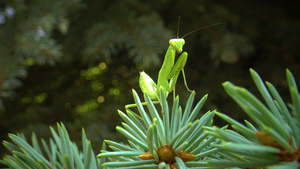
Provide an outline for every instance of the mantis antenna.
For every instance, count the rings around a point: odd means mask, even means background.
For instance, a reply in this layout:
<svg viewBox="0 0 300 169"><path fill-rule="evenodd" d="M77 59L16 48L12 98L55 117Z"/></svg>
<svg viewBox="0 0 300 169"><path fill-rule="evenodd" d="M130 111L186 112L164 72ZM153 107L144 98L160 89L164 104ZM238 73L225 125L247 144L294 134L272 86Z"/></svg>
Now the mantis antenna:
<svg viewBox="0 0 300 169"><path fill-rule="evenodd" d="M205 29L209 27L211 27L219 25L224 25L222 24L227 25L226 23L215 23L217 24L206 25L208 26L201 27L190 32L186 34L182 37L182 39L188 35L189 35L197 31ZM179 28L178 29L179 31Z"/></svg>
<svg viewBox="0 0 300 169"><path fill-rule="evenodd" d="M181 18L180 14L178 17L178 21L177 34L177 40L179 38L179 34L180 20L180 16Z"/></svg>
<svg viewBox="0 0 300 169"><path fill-rule="evenodd" d="M217 24L213 24L202 27L199 28L194 30L187 33L183 36L182 35L182 39L188 35L192 34L193 33L207 28L210 27L221 25L228 25L225 23L215 23ZM179 14L178 18L177 33L177 40L179 37L180 23L181 16Z"/></svg>

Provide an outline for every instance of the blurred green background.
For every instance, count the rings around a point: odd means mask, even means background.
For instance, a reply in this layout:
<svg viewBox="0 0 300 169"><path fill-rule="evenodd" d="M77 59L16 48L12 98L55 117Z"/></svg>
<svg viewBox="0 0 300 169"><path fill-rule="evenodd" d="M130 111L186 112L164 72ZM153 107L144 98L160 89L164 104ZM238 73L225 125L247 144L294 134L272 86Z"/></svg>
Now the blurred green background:
<svg viewBox="0 0 300 169"><path fill-rule="evenodd" d="M80 143L82 126L92 142L95 153L99 152L103 139L120 140L124 138L116 133L115 126L120 124L121 120L118 115L117 110L124 110L124 106L133 102L131 89L135 89L141 94L138 84L139 71L145 71L155 80L168 46L168 40L177 36L178 16L181 16L179 37L202 26L218 23L227 23L226 27L222 25L208 28L185 37L186 42L184 49L189 55L185 71L189 87L196 91L198 100L205 94L210 94L202 112L216 109L232 116L239 121L247 118L221 87L224 81L230 81L237 85L244 86L259 97L249 73L249 68L255 69L263 79L269 81L275 85L287 102L290 100L285 77L285 69L290 68L299 84L300 80L299 64L300 40L300 22L299 1L265 0L242 1L238 0L217 1L203 0L191 0L187 1L173 0L141 1L135 0L56 0L52 1L46 0L1 0L0 5L0 140L8 140L7 133L24 132L29 138L33 131L40 137L47 139L50 135L49 125L55 126L57 122L64 122L72 139ZM189 95L184 86L182 78L180 77L175 91L180 95L182 106ZM216 118L215 125L224 125L224 122ZM1 144L0 149L0 158L6 151Z"/></svg>

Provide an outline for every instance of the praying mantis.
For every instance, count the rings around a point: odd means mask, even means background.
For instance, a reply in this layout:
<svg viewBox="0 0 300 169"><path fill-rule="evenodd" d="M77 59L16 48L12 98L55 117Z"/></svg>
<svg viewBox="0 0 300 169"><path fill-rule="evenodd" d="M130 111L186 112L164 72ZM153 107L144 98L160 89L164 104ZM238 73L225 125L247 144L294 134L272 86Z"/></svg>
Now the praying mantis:
<svg viewBox="0 0 300 169"><path fill-rule="evenodd" d="M188 55L187 51L182 53L182 52L185 41L183 38L178 38L174 39L170 39L169 42L169 46L167 51L161 68L159 71L158 77L157 84L144 72L140 72L139 84L141 89L143 93L147 93L152 100L159 100L159 89L161 86L165 92L166 90L166 95L168 95L168 93L172 92L175 87L178 77L181 70L183 75L185 84L186 84L186 78L185 80L184 69L185 65L187 61ZM181 54L175 64L174 65L175 59L176 53L177 53ZM191 91L188 87L187 85L186 85L187 91Z"/></svg>
<svg viewBox="0 0 300 169"><path fill-rule="evenodd" d="M184 72L184 68L186 64L188 56L188 52L183 52L183 47L185 43L184 37L190 34L208 27L219 25L225 23L217 23L219 24L214 24L202 27L188 33L181 38L177 38L169 40L169 46L165 55L163 63L158 75L157 85L152 78L143 71L140 74L139 81L139 85L143 93L147 93L152 100L158 100L159 104L160 89L161 87L165 91L167 95L174 90L176 85L179 74L182 72L184 83L188 92L193 92L188 88ZM130 104L125 106L126 110L132 107L136 107L136 104ZM176 53L181 54L177 60L175 64L175 59ZM175 91L174 93L174 99L175 97Z"/></svg>

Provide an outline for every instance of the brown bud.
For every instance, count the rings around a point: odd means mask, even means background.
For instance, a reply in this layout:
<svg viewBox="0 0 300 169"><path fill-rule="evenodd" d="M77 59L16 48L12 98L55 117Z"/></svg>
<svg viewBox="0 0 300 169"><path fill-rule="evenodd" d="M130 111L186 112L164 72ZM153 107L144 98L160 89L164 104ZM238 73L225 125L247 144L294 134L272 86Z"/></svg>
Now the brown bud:
<svg viewBox="0 0 300 169"><path fill-rule="evenodd" d="M265 132L261 131L256 131L255 133L258 139L263 145L275 147L280 149L281 150L284 148L276 141L270 136Z"/></svg>
<svg viewBox="0 0 300 169"><path fill-rule="evenodd" d="M143 160L147 160L154 159L154 158L151 153L144 153L146 154L142 154L138 156L139 158Z"/></svg>
<svg viewBox="0 0 300 169"><path fill-rule="evenodd" d="M196 155L189 152L187 152L182 150L180 151L176 154L179 158L180 158L185 162L190 161L197 157Z"/></svg>

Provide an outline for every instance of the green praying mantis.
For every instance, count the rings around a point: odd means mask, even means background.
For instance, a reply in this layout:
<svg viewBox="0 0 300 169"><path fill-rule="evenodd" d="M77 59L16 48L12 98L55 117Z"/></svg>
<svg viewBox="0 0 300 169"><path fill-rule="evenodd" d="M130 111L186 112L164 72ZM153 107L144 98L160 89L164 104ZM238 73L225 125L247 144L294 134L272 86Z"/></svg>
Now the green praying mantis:
<svg viewBox="0 0 300 169"><path fill-rule="evenodd" d="M170 39L169 41L169 45L170 44L167 51L161 68L159 71L158 77L157 84L144 72L140 72L139 84L141 89L143 93L147 93L152 100L159 100L159 88L162 87L164 91L168 92L165 94L168 95L168 93L172 92L175 87L178 77L181 70L183 75L185 84L186 84L186 78L185 80L184 69L185 65L187 61L188 56L188 52L182 52L185 41L183 38L178 38L174 39ZM175 64L174 65L175 59L176 53L177 53L181 54ZM188 87L187 85L186 85L187 91L191 91Z"/></svg>
<svg viewBox="0 0 300 169"><path fill-rule="evenodd" d="M169 41L169 46L166 53L161 69L159 71L157 85L152 78L143 71L140 74L139 81L139 85L143 93L147 93L152 100L159 100L154 103L159 103L160 91L166 91L166 96L175 89L175 87L179 75L181 71L182 72L184 83L188 92L193 92L188 88L184 72L184 68L186 64L188 56L188 52L183 52L183 47L185 43L184 37L190 34L208 27L219 25L225 23L217 23L219 24L214 24L202 27L188 33L181 38L171 39ZM136 107L136 104L130 104L125 106L126 110L132 107ZM176 53L181 54L177 60L175 64L175 59ZM164 90L160 90L161 87ZM175 99L175 91L174 94Z"/></svg>

